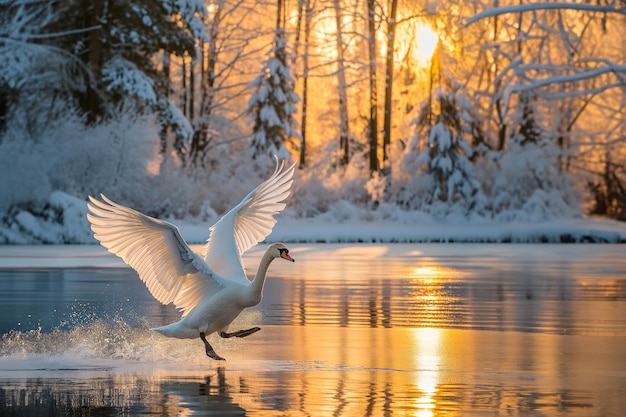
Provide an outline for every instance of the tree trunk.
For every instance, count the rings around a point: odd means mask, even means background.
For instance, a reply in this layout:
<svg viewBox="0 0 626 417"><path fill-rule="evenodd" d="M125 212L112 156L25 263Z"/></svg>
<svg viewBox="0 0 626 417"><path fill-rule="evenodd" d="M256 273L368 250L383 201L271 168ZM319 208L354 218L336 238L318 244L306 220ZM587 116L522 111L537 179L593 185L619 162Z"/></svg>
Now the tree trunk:
<svg viewBox="0 0 626 417"><path fill-rule="evenodd" d="M171 55L167 52L163 52L162 70L164 82L164 95L167 100L170 92L170 86ZM167 157L167 126L163 125L160 132L160 153L163 157L163 161L165 161Z"/></svg>
<svg viewBox="0 0 626 417"><path fill-rule="evenodd" d="M339 103L339 114L340 122L339 126L340 146L340 154L341 152L340 163L347 166L350 157L349 138L348 101L346 87L345 65L344 58L344 51L341 12L341 8L339 0L334 0L334 5L336 18L337 34L337 46L338 68L337 74Z"/></svg>
<svg viewBox="0 0 626 417"><path fill-rule="evenodd" d="M301 137L300 168L304 167L306 163L306 137L307 115L308 91L308 75L309 63L308 59L309 47L309 38L312 8L311 9L309 0L305 0L306 5L305 8L304 46L303 63L303 80L302 103L301 126Z"/></svg>
<svg viewBox="0 0 626 417"><path fill-rule="evenodd" d="M299 54L300 39L302 27L302 20L305 18L304 11L308 9L308 0L298 0L297 22L295 31L294 50L292 65L295 69L297 64L297 60L300 55ZM297 75L295 75L296 80L297 82Z"/></svg>
<svg viewBox="0 0 626 417"><path fill-rule="evenodd" d="M393 91L394 57L394 52L396 25L397 5L397 0L391 0L391 9L388 23L387 46L386 64L385 85L384 118L383 145L383 162L382 173L385 177L384 201L389 201L391 197L391 171L390 154L391 132L392 101Z"/></svg>
<svg viewBox="0 0 626 417"><path fill-rule="evenodd" d="M507 127L503 112L504 110L502 107L503 102L501 98L497 98L495 101L495 105L498 119L498 134L497 132L498 139L497 150L500 151L504 149L506 145ZM493 42L496 43L498 38L498 17L494 15L493 26ZM499 71L498 64L498 57L494 55L493 73L497 76ZM501 81L497 81L494 87L494 93L501 97L500 91L501 87Z"/></svg>
<svg viewBox="0 0 626 417"><path fill-rule="evenodd" d="M182 64L182 69L181 71L182 75L181 79L182 87L182 101L181 106L183 114L186 118L188 115L188 106L187 83L187 76L186 61L184 53L181 58Z"/></svg>
<svg viewBox="0 0 626 417"><path fill-rule="evenodd" d="M90 41L89 66L92 76L92 82L88 83L86 94L86 106L87 120L89 124L95 123L100 115L101 111L98 101L98 95L96 91L96 86L91 83L96 83L100 78L100 43L101 29L95 29L90 32ZM93 27L100 25L101 21L103 6L103 0L95 0L93 3L93 12L91 15L89 25Z"/></svg>
<svg viewBox="0 0 626 417"><path fill-rule="evenodd" d="M371 174L378 171L378 134L377 99L376 76L376 41L375 36L376 32L375 11L376 0L367 0L369 53L369 58L370 62L369 69L370 99L369 138L369 168Z"/></svg>
<svg viewBox="0 0 626 417"><path fill-rule="evenodd" d="M201 73L200 80L200 104L196 122L194 125L194 131L190 148L190 162L195 165L201 164L204 165L204 160L211 141L210 134L209 136L214 97L215 77L216 79L215 69L217 61L217 41L219 34L219 25L221 21L221 15L222 9L219 5L214 13L207 31L209 32L209 40L206 49L204 42L201 43L200 52Z"/></svg>
<svg viewBox="0 0 626 417"><path fill-rule="evenodd" d="M283 27L281 23L282 23L282 18L281 20L282 15L281 15L283 7L283 1L281 0L277 0L277 5L276 24L276 30L278 31Z"/></svg>
<svg viewBox="0 0 626 417"><path fill-rule="evenodd" d="M6 86L0 86L0 137L5 133L7 124L7 118L9 110L9 103L8 98L10 89Z"/></svg>
<svg viewBox="0 0 626 417"><path fill-rule="evenodd" d="M189 91L188 95L189 101L189 121L193 127L195 124L195 69L194 71L195 63L195 58L192 58L190 62L189 69Z"/></svg>

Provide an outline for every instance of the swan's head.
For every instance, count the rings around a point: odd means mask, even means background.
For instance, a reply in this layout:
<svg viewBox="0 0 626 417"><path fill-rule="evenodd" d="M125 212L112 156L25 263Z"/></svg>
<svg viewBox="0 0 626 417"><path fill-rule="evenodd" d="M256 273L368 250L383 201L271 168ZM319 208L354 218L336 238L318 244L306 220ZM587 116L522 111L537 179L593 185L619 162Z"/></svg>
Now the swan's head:
<svg viewBox="0 0 626 417"><path fill-rule="evenodd" d="M272 253L273 257L279 257L283 259L287 260L291 262L295 262L295 261L289 254L289 250L284 244L280 243L276 243L270 246L269 250L273 252Z"/></svg>

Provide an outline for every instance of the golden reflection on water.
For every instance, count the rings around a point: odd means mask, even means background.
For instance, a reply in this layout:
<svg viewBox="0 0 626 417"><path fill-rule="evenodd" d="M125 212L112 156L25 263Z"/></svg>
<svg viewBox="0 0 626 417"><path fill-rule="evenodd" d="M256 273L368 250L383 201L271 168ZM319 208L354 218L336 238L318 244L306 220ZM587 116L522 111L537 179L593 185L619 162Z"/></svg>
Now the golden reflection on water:
<svg viewBox="0 0 626 417"><path fill-rule="evenodd" d="M415 383L421 395L415 399L416 417L433 417L436 406L436 398L438 390L438 376L441 359L441 351L440 347L441 339L441 329L431 328L422 328L414 331L416 351L415 350L416 368L420 371L415 373L416 381Z"/></svg>
<svg viewBox="0 0 626 417"><path fill-rule="evenodd" d="M205 357L199 340L177 341L159 337L145 340L130 329L116 336L121 344L132 344L131 350L146 352L143 361L101 356L106 352L95 352L92 359L75 362L69 357L42 359L36 356L13 359L0 373L0 415L7 402L26 411L54 404L58 410L68 410L64 416L88 409L92 411L118 409L128 414L183 415L216 413L267 417L282 413L291 416L383 416L408 415L424 417L464 415L463 411L495 415L525 415L531 413L585 416L592 410L605 411L597 415L617 415L621 408L615 397L626 395L623 382L626 363L622 349L625 338L592 338L580 336L426 328L411 329L322 326L266 326L253 338L237 341L214 339L214 347L228 359L225 364L212 362ZM168 355L163 348L179 348L175 356ZM75 353L86 354L76 339ZM24 366L31 366L33 371L9 371Z"/></svg>
<svg viewBox="0 0 626 417"><path fill-rule="evenodd" d="M595 274L583 265L567 267L560 264L540 271L533 262L511 265L489 259L479 262L466 256L430 257L413 249L398 254L382 245L367 248L353 247L292 250L297 263L273 268L261 306L243 316L233 329L261 325L262 331L244 340L210 338L215 349L228 359L224 364L207 360L200 340L174 340L119 322L94 323L59 334L46 333L3 335L0 346L0 415L9 409L37 415L37 411L55 409L72 416L88 410L94 414L148 415L351 416L407 416L426 417L476 415L513 415L622 416L626 410L626 367L625 286L618 266L615 273ZM148 304L142 315L166 321L178 318L156 303ZM89 289L99 285L90 275ZM106 278L107 294L114 282ZM10 347L11 358L2 357ZM124 291L124 298L137 296ZM554 270L569 273L554 276Z"/></svg>
<svg viewBox="0 0 626 417"><path fill-rule="evenodd" d="M436 400L438 389L438 376L441 359L441 329L431 327L414 329L415 366L419 371L414 374L416 379L415 383L419 393L413 402L417 411L413 414L417 417L434 417L436 408ZM437 301L442 298L440 285L432 285L445 279L455 273L453 269L435 265L425 265L414 268L414 280L420 283L422 291L415 296L425 310L435 311L439 308Z"/></svg>
<svg viewBox="0 0 626 417"><path fill-rule="evenodd" d="M419 279L427 282L436 279L451 279L457 277L462 274L461 271L452 268L446 267L439 265L436 264L432 265L425 265L414 268L414 273L415 279Z"/></svg>

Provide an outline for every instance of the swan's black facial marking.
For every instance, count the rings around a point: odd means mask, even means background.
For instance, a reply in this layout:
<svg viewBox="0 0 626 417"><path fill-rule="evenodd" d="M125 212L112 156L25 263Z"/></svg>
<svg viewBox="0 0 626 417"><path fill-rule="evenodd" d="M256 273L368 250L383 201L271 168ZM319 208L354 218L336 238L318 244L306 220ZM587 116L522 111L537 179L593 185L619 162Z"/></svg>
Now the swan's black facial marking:
<svg viewBox="0 0 626 417"><path fill-rule="evenodd" d="M285 248L280 248L282 249L278 249L280 254L280 257L289 261L294 262L296 261L289 255L289 250Z"/></svg>

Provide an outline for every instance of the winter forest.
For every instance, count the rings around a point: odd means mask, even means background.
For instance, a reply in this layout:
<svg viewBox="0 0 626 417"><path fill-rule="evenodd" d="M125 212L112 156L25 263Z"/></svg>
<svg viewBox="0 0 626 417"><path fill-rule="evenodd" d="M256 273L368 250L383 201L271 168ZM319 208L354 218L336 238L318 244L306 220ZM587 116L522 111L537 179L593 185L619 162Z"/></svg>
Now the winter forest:
<svg viewBox="0 0 626 417"><path fill-rule="evenodd" d="M33 224L61 225L85 220L68 216L91 195L103 194L157 218L213 220L230 208L274 170L274 155L298 163L295 186L285 214L297 218L334 217L338 222L353 217L371 221L388 218L427 219L445 222L520 222L597 215L626 221L626 1L542 2L498 0L195 0L0 0L0 243L22 242ZM63 242L81 240L67 233Z"/></svg>

